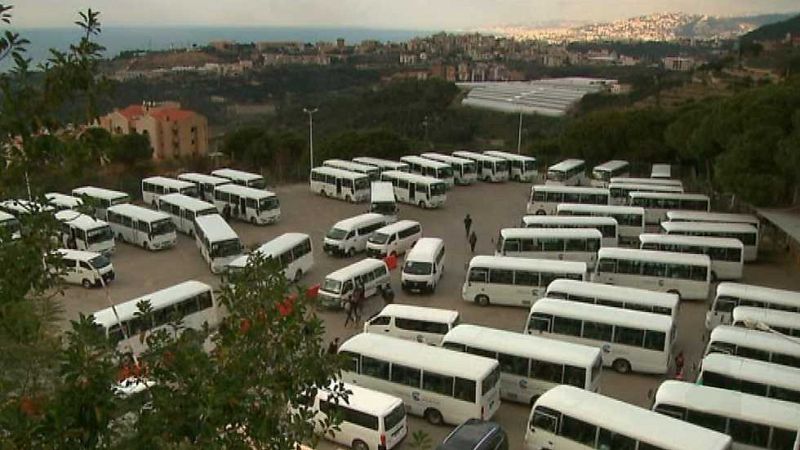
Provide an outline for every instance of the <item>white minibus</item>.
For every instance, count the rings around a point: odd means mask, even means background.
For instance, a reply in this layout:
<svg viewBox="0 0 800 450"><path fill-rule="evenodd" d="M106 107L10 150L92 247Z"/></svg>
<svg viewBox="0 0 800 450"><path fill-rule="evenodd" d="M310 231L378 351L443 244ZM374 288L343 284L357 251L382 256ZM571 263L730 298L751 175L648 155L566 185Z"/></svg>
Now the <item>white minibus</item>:
<svg viewBox="0 0 800 450"><path fill-rule="evenodd" d="M431 345L440 345L443 337L461 321L458 311L401 304L389 304L374 316L364 323L363 333L374 333Z"/></svg>
<svg viewBox="0 0 800 450"><path fill-rule="evenodd" d="M630 198L629 193L634 192L681 193L684 193L683 187L662 185L618 183L611 183L606 186L609 190L610 194L610 205L630 205Z"/></svg>
<svg viewBox="0 0 800 450"><path fill-rule="evenodd" d="M578 159L567 159L549 167L547 172L545 184L550 184L570 186L579 186L586 183L585 164L584 160Z"/></svg>
<svg viewBox="0 0 800 450"><path fill-rule="evenodd" d="M710 200L708 196L702 194L682 193L654 192L631 192L629 195L629 205L643 207L646 213L646 223L657 225L666 220L666 211L673 210L710 211Z"/></svg>
<svg viewBox="0 0 800 450"><path fill-rule="evenodd" d="M602 235L600 231L595 229L554 229L520 228L504 228L499 231L497 239L495 255L570 261L577 261L586 263L589 270L594 269L597 253L601 246Z"/></svg>
<svg viewBox="0 0 800 450"><path fill-rule="evenodd" d="M594 347L548 339L526 334L474 325L461 324L457 326L447 333L442 341L442 347L453 350L469 353L498 360L501 374L500 383L501 398L532 405L538 397L548 390L562 383L595 392L599 390L602 361L600 350Z"/></svg>
<svg viewBox="0 0 800 450"><path fill-rule="evenodd" d="M311 170L310 179L310 190L325 197L335 198L351 202L361 202L367 200L370 194L370 182L368 176L358 173L330 167L316 167Z"/></svg>
<svg viewBox="0 0 800 450"><path fill-rule="evenodd" d="M219 214L213 214L195 217L195 238L196 244L203 257L209 265L212 272L216 274L224 271L227 265L242 254L242 244L237 234Z"/></svg>
<svg viewBox="0 0 800 450"><path fill-rule="evenodd" d="M667 380L662 383L656 393L653 411L731 436L733 440L732 450L797 450L795 445L798 441L798 424L800 424L800 405L718 388L677 381Z"/></svg>
<svg viewBox="0 0 800 450"><path fill-rule="evenodd" d="M62 210L55 214L55 218L61 223L61 241L66 248L101 253L109 257L115 250L114 234L110 226L105 222L84 214L71 210Z"/></svg>
<svg viewBox="0 0 800 450"><path fill-rule="evenodd" d="M545 215L552 215L556 214L558 205L563 203L572 204L601 205L608 205L609 201L609 189L586 187L567 186L559 185L534 185L531 189L531 193L527 208L528 214Z"/></svg>
<svg viewBox="0 0 800 450"><path fill-rule="evenodd" d="M671 171L671 164L653 164L651 169L651 173L650 177L657 179L671 179L672 174Z"/></svg>
<svg viewBox="0 0 800 450"><path fill-rule="evenodd" d="M454 185L454 173L453 168L450 164L418 156L412 155L400 157L400 161L408 164L410 168L410 172L440 180L450 189Z"/></svg>
<svg viewBox="0 0 800 450"><path fill-rule="evenodd" d="M247 264L251 255L256 252L264 257L276 260L281 265L285 279L295 282L299 282L303 275L309 272L314 267L313 245L309 235L302 233L285 233L259 246L249 255L244 255L237 258L228 265L228 271L242 270Z"/></svg>
<svg viewBox="0 0 800 450"><path fill-rule="evenodd" d="M109 207L122 204L129 203L130 199L129 195L123 192L116 191L90 186L76 188L71 191L72 195L81 198L84 204L92 208L94 217L103 220L107 220L106 212Z"/></svg>
<svg viewBox="0 0 800 450"><path fill-rule="evenodd" d="M706 327L709 331L720 324L732 324L732 311L739 306L749 306L800 313L800 292L729 282L724 282L717 285L716 295L710 310L706 316Z"/></svg>
<svg viewBox="0 0 800 450"><path fill-rule="evenodd" d="M800 337L800 313L761 308L750 306L738 306L734 308L732 315L733 320L732 324L737 327L761 329L767 327L771 330L786 336Z"/></svg>
<svg viewBox="0 0 800 450"><path fill-rule="evenodd" d="M163 212L169 215L177 230L194 237L195 229L194 218L207 215L217 215L218 211L214 204L192 197L181 194L175 193L161 196L158 201L158 209Z"/></svg>
<svg viewBox="0 0 800 450"><path fill-rule="evenodd" d="M387 222L383 215L374 213L365 213L336 222L326 234L323 243L323 252L333 255L353 256L356 253L365 251L367 247L367 242L371 235L377 230L385 226Z"/></svg>
<svg viewBox="0 0 800 450"><path fill-rule="evenodd" d="M318 434L323 431L321 424L335 416L340 419L337 430L325 432L324 439L358 450L389 450L397 447L408 433L405 406L400 398L370 389L347 383L342 383L344 388L348 393L346 400L337 398L330 394L334 387L317 389L312 408L316 413L314 421Z"/></svg>
<svg viewBox="0 0 800 450"><path fill-rule="evenodd" d="M118 350L124 353L138 354L146 349L146 341L139 338L142 333L154 331L160 327L167 326L177 320L181 322L185 329L201 330L206 323L213 329L219 325L222 312L214 297L212 287L198 281L190 280L98 311L93 314L95 322L107 338L116 345ZM153 313L148 317L140 317L138 302L149 301Z"/></svg>
<svg viewBox="0 0 800 450"><path fill-rule="evenodd" d="M89 288L97 286L105 286L115 278L114 268L108 257L96 252L67 249L59 249L55 251L60 259L64 269L60 276L66 283L81 285L85 288Z"/></svg>
<svg viewBox="0 0 800 450"><path fill-rule="evenodd" d="M800 403L800 368L798 368L718 353L712 353L703 358L697 384L719 388L796 403Z"/></svg>
<svg viewBox="0 0 800 450"><path fill-rule="evenodd" d="M728 280L739 279L743 276L744 256L744 247L741 241L731 238L725 238L646 233L640 236L640 249L656 250L679 253L705 254L711 259L711 279L713 283L719 280Z"/></svg>
<svg viewBox="0 0 800 450"><path fill-rule="evenodd" d="M490 182L500 182L507 181L509 172L508 169L509 164L507 160L475 152L467 151L456 151L452 153L453 156L474 161L476 165L477 178L483 181Z"/></svg>
<svg viewBox="0 0 800 450"><path fill-rule="evenodd" d="M667 374L672 363L673 347L677 333L675 322L672 317L666 315L566 300L543 298L533 303L525 329L527 333L596 347L602 350L604 365L609 366L620 373L626 373L632 370L637 372L661 374Z"/></svg>
<svg viewBox="0 0 800 450"><path fill-rule="evenodd" d="M281 215L280 202L276 194L267 190L243 186L235 184L228 184L217 187L214 192L214 203L219 213L225 215L226 206L231 217L248 222L254 225L261 225L274 223L278 221Z"/></svg>
<svg viewBox="0 0 800 450"><path fill-rule="evenodd" d="M370 204L370 208L369 212L376 213L384 215L389 223L397 221L398 209L392 184L388 182L378 181L371 183Z"/></svg>
<svg viewBox="0 0 800 450"><path fill-rule="evenodd" d="M723 223L736 223L753 225L756 229L760 229L760 220L755 215L745 214L710 212L688 211L667 211L667 221L684 222L700 222Z"/></svg>
<svg viewBox="0 0 800 450"><path fill-rule="evenodd" d="M403 265L401 276L401 288L407 291L418 292L424 291L433 292L442 276L444 271L445 257L445 248L444 241L439 238L420 238L406 256Z"/></svg>
<svg viewBox="0 0 800 450"><path fill-rule="evenodd" d="M342 372L342 380L402 398L409 413L423 417L434 425L448 424L455 425L472 418L483 420L490 420L500 407L499 365L495 360L381 335L362 333L351 338L340 346L339 354L344 356L347 362Z"/></svg>
<svg viewBox="0 0 800 450"><path fill-rule="evenodd" d="M538 298L542 297L551 282L560 278L579 280L587 280L586 264L581 262L563 261L495 256L474 256L470 262L466 279L462 287L462 300L485 306L490 304L528 307Z"/></svg>
<svg viewBox="0 0 800 450"><path fill-rule="evenodd" d="M705 300L709 296L711 264L710 258L705 255L687 254L647 250L612 248L601 248L598 253L598 259L592 282L602 283L647 289L678 294L683 299Z"/></svg>
<svg viewBox="0 0 800 450"><path fill-rule="evenodd" d="M520 224L523 228L544 229L595 229L601 232L602 237L601 243L603 247L618 247L618 223L613 217L583 216L564 216L524 215Z"/></svg>
<svg viewBox="0 0 800 450"><path fill-rule="evenodd" d="M618 183L637 184L654 185L675 186L683 188L683 184L682 181L675 179L663 179L645 178L623 177L614 177L610 179L610 183Z"/></svg>
<svg viewBox="0 0 800 450"><path fill-rule="evenodd" d="M341 308L352 296L354 289L357 284L362 286L364 290L364 298L374 295L381 289L390 287L390 273L384 261L370 258L366 258L329 274L325 278L319 290L319 300L322 306L334 308Z"/></svg>
<svg viewBox="0 0 800 450"><path fill-rule="evenodd" d="M197 186L191 182L172 178L157 176L142 179L141 186L142 198L144 203L153 207L157 207L158 203L158 199L161 195L175 193L179 193L191 197L197 197Z"/></svg>
<svg viewBox="0 0 800 450"><path fill-rule="evenodd" d="M662 233L673 235L700 236L708 237L725 238L732 238L740 240L744 247L744 262L750 262L757 260L759 237L759 233L758 229L749 224L739 223L686 222L666 221L661 224Z"/></svg>
<svg viewBox="0 0 800 450"><path fill-rule="evenodd" d="M421 226L419 222L410 220L403 220L384 226L374 231L371 236L367 239L366 250L367 257L381 258L391 255L395 256L405 254L422 236Z"/></svg>
<svg viewBox="0 0 800 450"><path fill-rule="evenodd" d="M619 245L633 246L638 247L639 243L638 236L644 232L645 228L645 212L642 207L594 205L567 203L562 203L557 206L557 215L562 216L579 216L612 217L617 221L618 231L618 241Z"/></svg>
<svg viewBox="0 0 800 450"><path fill-rule="evenodd" d="M401 162L379 158L367 157L357 157L352 159L353 161L358 163L363 164L374 166L379 168L381 172L386 171L392 170L396 171L409 172L409 168L407 164Z"/></svg>
<svg viewBox="0 0 800 450"><path fill-rule="evenodd" d="M549 390L537 400L531 411L524 440L524 450L690 450L731 450L731 437L724 434L670 417L618 400L571 386L562 385Z"/></svg>
<svg viewBox="0 0 800 450"><path fill-rule="evenodd" d="M623 177L627 177L629 174L630 166L628 161L622 160L610 160L593 168L592 173L591 185L597 187L608 188L612 178Z"/></svg>
<svg viewBox="0 0 800 450"><path fill-rule="evenodd" d="M720 353L792 367L800 368L800 345L795 341L773 333L727 325L720 325L712 329L705 354Z"/></svg>
<svg viewBox="0 0 800 450"><path fill-rule="evenodd" d="M358 173L367 176L370 181L378 180L380 175L381 170L373 165L363 164L356 162L339 159L329 159L324 161L322 165L326 167L330 167L348 171Z"/></svg>
<svg viewBox="0 0 800 450"><path fill-rule="evenodd" d="M0 210L3 210L17 217L17 218L34 213L53 213L56 208L48 204L43 204L33 201L21 199L8 199L10 200L0 201Z"/></svg>
<svg viewBox="0 0 800 450"><path fill-rule="evenodd" d="M9 236L11 240L20 239L21 237L21 228L19 220L11 214L7 213L3 211L0 211L0 230ZM4 241L3 240L2 235L0 235L0 242Z"/></svg>
<svg viewBox="0 0 800 450"><path fill-rule="evenodd" d="M228 179L234 184L257 189L266 189L266 182L263 176L256 174L238 170L226 168L223 168L212 171L211 175L216 177Z"/></svg>
<svg viewBox="0 0 800 450"><path fill-rule="evenodd" d="M177 179L194 183L196 186L198 194L197 197L208 202L213 202L214 197L213 194L216 187L226 184L230 184L231 180L228 179L200 173L193 173L184 173L177 176Z"/></svg>
<svg viewBox="0 0 800 450"><path fill-rule="evenodd" d="M444 154L431 152L427 153L423 153L420 155L424 158L449 164L453 169L454 182L458 185L467 185L475 183L477 180L477 163L472 160Z"/></svg>
<svg viewBox="0 0 800 450"><path fill-rule="evenodd" d="M55 192L45 193L45 198L47 199L47 203L59 210L72 209L76 209L83 205L83 202L80 198L70 195L63 194Z"/></svg>
<svg viewBox="0 0 800 450"><path fill-rule="evenodd" d="M548 286L545 296L551 298L605 306L653 313L671 316L677 323L680 304L678 296L674 294L658 292L649 290L617 286L566 279L559 279L554 281Z"/></svg>
<svg viewBox="0 0 800 450"><path fill-rule="evenodd" d="M438 179L415 174L397 171L386 171L381 174L381 180L392 183L397 201L419 206L421 208L436 208L444 206L446 199L446 187L445 183Z"/></svg>
<svg viewBox="0 0 800 450"><path fill-rule="evenodd" d="M491 151L484 151L484 154L490 156L506 160L508 163L509 179L519 182L536 182L538 175L538 171L536 158L528 156L501 151Z"/></svg>
<svg viewBox="0 0 800 450"><path fill-rule="evenodd" d="M107 211L108 222L118 241L140 246L149 250L157 250L173 247L177 241L176 228L167 214L130 204L120 204L109 207Z"/></svg>

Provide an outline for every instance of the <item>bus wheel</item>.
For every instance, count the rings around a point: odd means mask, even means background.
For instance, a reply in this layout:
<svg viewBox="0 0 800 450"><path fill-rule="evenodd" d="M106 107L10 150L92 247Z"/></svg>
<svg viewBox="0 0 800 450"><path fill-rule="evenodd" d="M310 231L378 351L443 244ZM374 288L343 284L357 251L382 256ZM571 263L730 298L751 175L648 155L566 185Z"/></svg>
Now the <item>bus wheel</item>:
<svg viewBox="0 0 800 450"><path fill-rule="evenodd" d="M357 439L353 441L351 448L354 450L369 450L369 448L366 443L358 439Z"/></svg>
<svg viewBox="0 0 800 450"><path fill-rule="evenodd" d="M148 241L143 241L142 246L142 248L149 250L150 250L150 246Z"/></svg>
<svg viewBox="0 0 800 450"><path fill-rule="evenodd" d="M531 407L534 405L537 400L538 400L539 396L535 395L533 396L532 396L529 403Z"/></svg>
<svg viewBox="0 0 800 450"><path fill-rule="evenodd" d="M619 373L624 374L630 372L631 368L630 364L627 360L621 359L616 359L612 364L612 368Z"/></svg>
<svg viewBox="0 0 800 450"><path fill-rule="evenodd" d="M435 425L441 425L443 422L443 418L441 414L438 410L434 409L429 409L424 412L424 417L430 424Z"/></svg>
<svg viewBox="0 0 800 450"><path fill-rule="evenodd" d="M320 191L320 194L324 197L328 197L328 194L327 193L324 189Z"/></svg>
<svg viewBox="0 0 800 450"><path fill-rule="evenodd" d="M480 295L476 296L475 301L478 305L483 306L488 306L490 302L488 296L484 295Z"/></svg>
<svg viewBox="0 0 800 450"><path fill-rule="evenodd" d="M82 282L82 286L87 289L89 289L93 287L94 285L91 281L87 279L83 279Z"/></svg>
<svg viewBox="0 0 800 450"><path fill-rule="evenodd" d="M544 210L540 209L538 210L537 210L535 215L546 215L546 212Z"/></svg>
<svg viewBox="0 0 800 450"><path fill-rule="evenodd" d="M715 271L711 271L711 281L712 283L716 283L718 281L718 277Z"/></svg>
<svg viewBox="0 0 800 450"><path fill-rule="evenodd" d="M348 257L353 257L355 254L355 249L352 247L347 250L346 255Z"/></svg>
<svg viewBox="0 0 800 450"><path fill-rule="evenodd" d="M117 240L121 242L125 242L123 235L120 232L117 236Z"/></svg>
<svg viewBox="0 0 800 450"><path fill-rule="evenodd" d="M251 217L250 219L250 223L253 225L256 225L256 221L255 217Z"/></svg>
<svg viewBox="0 0 800 450"><path fill-rule="evenodd" d="M425 205L423 201L419 201L418 204L419 207L421 208L425 208Z"/></svg>
<svg viewBox="0 0 800 450"><path fill-rule="evenodd" d="M298 269L295 274L294 277L293 281L297 284L300 280L302 276L302 270Z"/></svg>
<svg viewBox="0 0 800 450"><path fill-rule="evenodd" d="M667 293L669 293L674 294L678 296L679 301L681 300L681 296L680 291L672 289L674 290L668 290Z"/></svg>
<svg viewBox="0 0 800 450"><path fill-rule="evenodd" d="M348 194L345 198L345 199L347 202L352 203L353 201L352 197L349 195Z"/></svg>

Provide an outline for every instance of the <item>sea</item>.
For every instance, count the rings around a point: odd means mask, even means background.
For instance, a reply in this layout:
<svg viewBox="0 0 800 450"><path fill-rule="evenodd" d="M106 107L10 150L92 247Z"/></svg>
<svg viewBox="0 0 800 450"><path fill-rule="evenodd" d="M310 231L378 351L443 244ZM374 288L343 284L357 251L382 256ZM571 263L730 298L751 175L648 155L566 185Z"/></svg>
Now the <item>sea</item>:
<svg viewBox="0 0 800 450"><path fill-rule="evenodd" d="M164 27L110 27L102 27L102 33L97 37L97 41L106 48L104 54L105 58L111 58L126 50L164 50L176 48L191 48L195 46L203 46L212 41L219 40L230 40L242 43L265 41L296 41L312 43L320 41L334 42L338 38L344 38L348 44L357 43L363 40L371 40L399 42L432 34L431 31L419 30L321 27L192 27L186 26ZM68 49L70 44L78 41L82 35L77 27L70 28L25 28L12 30L30 41L26 53L34 65L47 60L51 48L62 50ZM8 66L6 61L0 68Z"/></svg>

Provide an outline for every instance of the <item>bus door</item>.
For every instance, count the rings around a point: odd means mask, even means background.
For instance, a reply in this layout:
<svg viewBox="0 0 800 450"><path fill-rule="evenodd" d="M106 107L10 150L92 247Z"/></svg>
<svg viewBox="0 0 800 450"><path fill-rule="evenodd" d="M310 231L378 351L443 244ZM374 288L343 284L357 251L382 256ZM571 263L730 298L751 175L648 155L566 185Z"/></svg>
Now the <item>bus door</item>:
<svg viewBox="0 0 800 450"><path fill-rule="evenodd" d="M342 179L340 178L336 178L336 195L341 195L342 193Z"/></svg>
<svg viewBox="0 0 800 450"><path fill-rule="evenodd" d="M410 181L408 186L409 192L409 199L410 201L414 201L415 199L415 195L416 187L415 183L411 182Z"/></svg>
<svg viewBox="0 0 800 450"><path fill-rule="evenodd" d="M246 216L246 199L243 197L242 197L238 199L239 201L239 207L240 213L242 216Z"/></svg>

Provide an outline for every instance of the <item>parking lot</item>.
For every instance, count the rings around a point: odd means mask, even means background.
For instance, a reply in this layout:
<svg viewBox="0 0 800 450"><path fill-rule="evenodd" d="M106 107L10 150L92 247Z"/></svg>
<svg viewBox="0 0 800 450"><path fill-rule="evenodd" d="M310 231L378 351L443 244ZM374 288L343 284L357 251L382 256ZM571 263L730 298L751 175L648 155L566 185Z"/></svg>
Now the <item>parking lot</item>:
<svg viewBox="0 0 800 450"><path fill-rule="evenodd" d="M461 300L461 289L470 255L462 221L467 212L472 216L478 239L475 254L493 254L493 239L501 227L517 226L524 212L531 185L518 183L478 184L449 191L445 208L437 210L424 210L405 204L400 205L400 218L421 221L423 235L444 238L446 246L446 272L434 295L407 295L400 290L399 269L392 274L396 295L395 302L459 310L463 322L522 332L527 309L492 306L485 308ZM311 234L315 248L315 268L301 281L308 285L319 283L327 274L361 258L332 258L321 252L323 236L334 222L368 210L368 204L354 205L313 195L305 184L273 188L281 200L282 218L276 225L260 227L234 222L233 226L246 246L251 248L286 232L302 232ZM216 284L219 277L213 276L192 239L180 234L176 248L160 252L151 252L119 243L113 261L117 277L109 289L110 301L122 302L189 279ZM698 363L703 349L704 317L709 303L687 301L682 304L678 328L677 349L684 351L687 369ZM649 406L648 392L656 388L663 378L633 374L621 375L609 370L603 371L601 393L642 406ZM746 266L743 282L781 288L800 290L800 280L796 269L774 255L763 256L760 261ZM100 289L86 290L80 287L69 287L62 298L67 320L81 313L89 313L108 306L105 291ZM495 418L508 432L512 449L521 448L529 406L504 402ZM319 311L327 326L327 341L338 335L343 340L360 331L356 327L344 328L344 312ZM433 427L419 418L409 417L410 433L423 428L437 444L450 431L450 427ZM372 297L363 311L366 318L382 307L382 299ZM325 441L319 449L336 448ZM407 438L400 448L408 448L411 439ZM687 375L692 379L694 372L690 369Z"/></svg>

